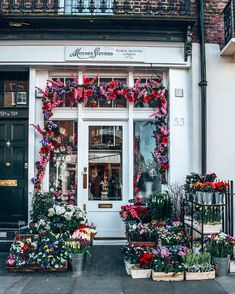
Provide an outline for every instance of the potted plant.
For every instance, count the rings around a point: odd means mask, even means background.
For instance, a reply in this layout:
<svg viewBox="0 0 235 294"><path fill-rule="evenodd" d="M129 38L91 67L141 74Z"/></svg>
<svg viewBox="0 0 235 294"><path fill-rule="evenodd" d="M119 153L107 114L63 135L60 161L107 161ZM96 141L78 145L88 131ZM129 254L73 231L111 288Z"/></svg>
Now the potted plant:
<svg viewBox="0 0 235 294"><path fill-rule="evenodd" d="M221 205L225 204L225 194L229 186L229 184L222 181L218 182L216 182L215 185L215 204L220 205L221 203Z"/></svg>
<svg viewBox="0 0 235 294"><path fill-rule="evenodd" d="M139 263L139 259L142 255L143 253L146 249L143 247L136 247L132 245L133 246L124 246L122 250L122 251L124 255L124 262L127 274L130 275L131 275L131 268L138 264Z"/></svg>
<svg viewBox="0 0 235 294"><path fill-rule="evenodd" d="M196 254L192 252L186 254L183 258L183 262L185 267L185 279L188 280L195 280L214 279L215 277L215 271L214 267L211 263L211 256L210 254L206 252L204 253Z"/></svg>
<svg viewBox="0 0 235 294"><path fill-rule="evenodd" d="M220 207L216 207L208 206L204 207L203 211L200 206L196 206L195 211L196 209L195 218L196 221L195 226L196 228L196 225L198 230L202 231L202 218L203 220L203 233L205 234L220 233L222 229L222 208Z"/></svg>
<svg viewBox="0 0 235 294"><path fill-rule="evenodd" d="M131 268L131 275L133 279L144 278L150 278L151 274L151 269L154 257L150 250L148 251L144 251L144 253L139 257L138 262L139 263L132 267Z"/></svg>
<svg viewBox="0 0 235 294"><path fill-rule="evenodd" d="M235 238L231 236L224 233L221 233L217 234L212 234L207 237L207 241L206 243L207 249L210 253L213 259L213 261L217 268L216 274L219 276L226 276L228 273L230 261L230 256L233 256L233 250L235 242Z"/></svg>
<svg viewBox="0 0 235 294"><path fill-rule="evenodd" d="M188 252L188 248L183 246L176 246L168 248L164 247L159 247L155 249L157 250L153 250L154 258L153 264L152 267L152 279L155 281L182 281L184 278L184 270L185 270L184 266L182 262L182 256L183 256Z"/></svg>
<svg viewBox="0 0 235 294"><path fill-rule="evenodd" d="M158 241L158 237L157 228L152 226L151 224L144 224L141 223L137 224L132 224L128 226L128 237L130 245L139 246L155 246L157 241Z"/></svg>
<svg viewBox="0 0 235 294"><path fill-rule="evenodd" d="M171 218L172 214L172 199L171 195L167 192L163 192L165 193L155 193L151 194L149 201L149 209L150 219L158 224L161 223L165 223L166 221L167 220Z"/></svg>

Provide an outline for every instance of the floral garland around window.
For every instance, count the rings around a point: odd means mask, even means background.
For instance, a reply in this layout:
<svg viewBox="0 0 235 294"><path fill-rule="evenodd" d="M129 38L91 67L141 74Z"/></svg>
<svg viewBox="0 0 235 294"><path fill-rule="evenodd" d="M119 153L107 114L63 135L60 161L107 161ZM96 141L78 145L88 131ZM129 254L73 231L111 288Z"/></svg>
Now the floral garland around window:
<svg viewBox="0 0 235 294"><path fill-rule="evenodd" d="M49 161L53 163L58 156L62 156L72 152L65 142L64 137L57 125L49 119L53 116L53 109L66 102L69 102L70 106L76 106L80 103L86 103L89 107L94 107L98 106L98 100L108 105L117 100L133 103L138 107L147 104L154 109L152 116L154 119L155 130L153 135L156 141L156 147L153 154L155 160L159 165L163 184L167 183L167 172L169 168L168 155L168 139L169 135L168 128L168 108L166 94L166 90L161 81L150 80L146 83L142 84L140 79L137 80L133 87L129 87L124 81L115 80L97 85L97 78L91 79L84 77L83 84L79 84L77 78L73 76L65 85L59 79L55 81L48 80L45 90L39 89L43 96L42 101L42 110L44 118L44 129L37 125L33 125L42 137L40 152L40 160L35 163L37 171L35 178L32 178L35 190L40 190L42 181L45 173L46 166Z"/></svg>

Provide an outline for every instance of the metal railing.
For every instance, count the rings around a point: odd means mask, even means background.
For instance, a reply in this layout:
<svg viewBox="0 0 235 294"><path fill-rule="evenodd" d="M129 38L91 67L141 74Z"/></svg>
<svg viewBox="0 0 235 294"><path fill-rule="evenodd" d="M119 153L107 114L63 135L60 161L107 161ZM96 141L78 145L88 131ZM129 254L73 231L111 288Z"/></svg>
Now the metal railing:
<svg viewBox="0 0 235 294"><path fill-rule="evenodd" d="M224 39L225 45L233 38L235 37L235 33L234 28L235 20L234 15L235 17L235 0L230 0L225 7L223 11L224 25Z"/></svg>
<svg viewBox="0 0 235 294"><path fill-rule="evenodd" d="M114 0L0 0L0 13L3 15L15 16L28 15L68 15L120 15L159 16L172 15L179 16L187 16L191 15L191 0L164 0L166 1L158 0L154 1L154 0L127 1L121 0L118 1Z"/></svg>

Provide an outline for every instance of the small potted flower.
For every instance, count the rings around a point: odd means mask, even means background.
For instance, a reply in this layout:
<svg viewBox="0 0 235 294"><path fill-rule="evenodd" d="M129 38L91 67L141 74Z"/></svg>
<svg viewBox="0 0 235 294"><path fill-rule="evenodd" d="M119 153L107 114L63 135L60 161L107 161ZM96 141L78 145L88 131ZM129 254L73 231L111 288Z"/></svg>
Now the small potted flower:
<svg viewBox="0 0 235 294"><path fill-rule="evenodd" d="M218 182L215 182L215 204L220 205L221 203L221 205L225 204L225 194L229 186L229 184L222 181Z"/></svg>
<svg viewBox="0 0 235 294"><path fill-rule="evenodd" d="M145 248L143 247L127 246L124 246L122 250L122 251L124 255L124 262L127 274L130 275L131 275L131 268L138 264L139 260L139 259L142 255L145 250Z"/></svg>
<svg viewBox="0 0 235 294"><path fill-rule="evenodd" d="M150 278L151 274L152 262L153 264L154 257L150 250L145 250L141 256L139 257L138 262L139 263L132 267L131 268L131 275L133 279L144 278Z"/></svg>
<svg viewBox="0 0 235 294"><path fill-rule="evenodd" d="M195 280L214 279L215 277L215 271L214 267L211 263L211 256L208 252L202 253L197 254L195 253L191 252L186 254L183 258L183 262L186 270L185 273L185 279L188 280Z"/></svg>

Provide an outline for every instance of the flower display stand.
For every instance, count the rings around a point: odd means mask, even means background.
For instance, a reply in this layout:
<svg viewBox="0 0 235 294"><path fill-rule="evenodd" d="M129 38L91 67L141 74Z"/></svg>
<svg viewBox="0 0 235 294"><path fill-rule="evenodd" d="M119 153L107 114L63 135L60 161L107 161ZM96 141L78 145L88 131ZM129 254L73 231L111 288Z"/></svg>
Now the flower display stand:
<svg viewBox="0 0 235 294"><path fill-rule="evenodd" d="M12 266L7 266L6 269L9 272L43 272L63 272L68 270L68 262L65 262L63 266L64 267L52 268L43 268L37 265L38 264L32 265L25 267L20 268Z"/></svg>
<svg viewBox="0 0 235 294"><path fill-rule="evenodd" d="M133 279L148 278L152 277L151 276L151 269L141 269L137 267L132 267L131 270L131 275Z"/></svg>
<svg viewBox="0 0 235 294"><path fill-rule="evenodd" d="M172 273L158 272L152 271L152 280L157 281L183 281L184 279L184 273Z"/></svg>
<svg viewBox="0 0 235 294"><path fill-rule="evenodd" d="M196 280L200 280L215 279L215 269L214 271L206 272L185 272L185 280L191 281Z"/></svg>

